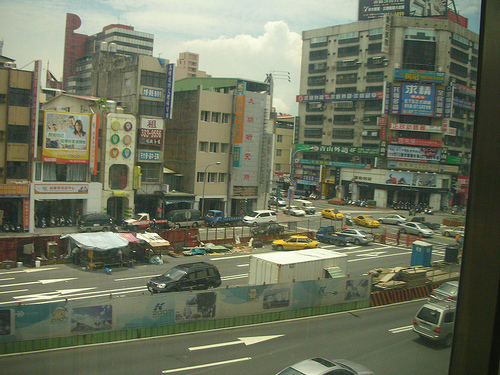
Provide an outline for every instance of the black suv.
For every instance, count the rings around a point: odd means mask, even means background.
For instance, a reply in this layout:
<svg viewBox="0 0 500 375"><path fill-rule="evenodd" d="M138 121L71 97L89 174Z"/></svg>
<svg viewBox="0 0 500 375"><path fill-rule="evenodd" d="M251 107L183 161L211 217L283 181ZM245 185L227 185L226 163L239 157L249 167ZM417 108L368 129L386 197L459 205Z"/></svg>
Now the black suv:
<svg viewBox="0 0 500 375"><path fill-rule="evenodd" d="M148 290L153 293L180 291L195 289L207 289L217 287L221 285L221 277L219 271L216 266L205 262L195 262L193 263L182 264L173 268L165 274L151 278L147 284Z"/></svg>

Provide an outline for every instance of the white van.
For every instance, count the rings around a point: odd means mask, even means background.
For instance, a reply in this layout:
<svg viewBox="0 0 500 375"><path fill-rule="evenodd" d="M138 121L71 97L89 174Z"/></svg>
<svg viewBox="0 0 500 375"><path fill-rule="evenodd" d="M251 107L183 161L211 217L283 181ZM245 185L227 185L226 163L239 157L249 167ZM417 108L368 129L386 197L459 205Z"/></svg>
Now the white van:
<svg viewBox="0 0 500 375"><path fill-rule="evenodd" d="M294 199L292 202L292 204L298 206L298 207L306 212L306 214L314 214L316 211L316 209L310 201L301 199Z"/></svg>
<svg viewBox="0 0 500 375"><path fill-rule="evenodd" d="M277 219L276 212L271 210L254 210L250 215L244 216L243 220L243 224L245 225L252 226L256 226L261 223L264 223L277 222Z"/></svg>

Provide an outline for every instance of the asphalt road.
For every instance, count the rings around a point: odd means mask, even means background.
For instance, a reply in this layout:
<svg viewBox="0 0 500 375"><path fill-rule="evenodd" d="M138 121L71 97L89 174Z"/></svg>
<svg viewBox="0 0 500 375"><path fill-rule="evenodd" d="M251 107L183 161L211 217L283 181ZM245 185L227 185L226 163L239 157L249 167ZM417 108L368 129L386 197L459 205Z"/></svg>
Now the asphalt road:
<svg viewBox="0 0 500 375"><path fill-rule="evenodd" d="M374 308L301 319L210 331L105 344L98 344L82 347L6 356L0 356L0 366L2 374L141 374L232 374L275 374L286 366L306 358L318 356L330 359L345 358L364 365L376 373L389 375L410 374L442 375L446 374L451 350L423 340L411 331L413 317L423 300Z"/></svg>

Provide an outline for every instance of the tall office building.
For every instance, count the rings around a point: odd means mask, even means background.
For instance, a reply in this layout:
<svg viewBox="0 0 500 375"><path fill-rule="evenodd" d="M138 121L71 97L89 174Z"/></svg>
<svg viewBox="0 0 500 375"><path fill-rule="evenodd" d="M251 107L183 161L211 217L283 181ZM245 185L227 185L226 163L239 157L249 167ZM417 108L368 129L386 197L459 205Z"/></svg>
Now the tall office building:
<svg viewBox="0 0 500 375"><path fill-rule="evenodd" d="M471 151L475 94L478 60L478 35L462 26L448 19L384 15L378 18L303 32L303 44L300 91L298 96L300 124L298 129L299 141L295 148L296 178L298 189L309 188L310 181L315 181L325 197L340 196L349 198L372 200L380 207L391 205L393 201L428 204L436 209L452 204L463 204L466 200ZM318 170L310 169L310 165L319 166Z"/></svg>
<svg viewBox="0 0 500 375"><path fill-rule="evenodd" d="M125 55L143 55L152 56L153 52L154 36L155 35L134 30L135 27L118 24L112 24L104 27L102 31L90 36L74 33L81 25L81 20L76 14L67 14L66 25L63 77L63 83L65 90L69 93L81 95L90 95L92 63L92 57L96 52L103 51L107 51Z"/></svg>

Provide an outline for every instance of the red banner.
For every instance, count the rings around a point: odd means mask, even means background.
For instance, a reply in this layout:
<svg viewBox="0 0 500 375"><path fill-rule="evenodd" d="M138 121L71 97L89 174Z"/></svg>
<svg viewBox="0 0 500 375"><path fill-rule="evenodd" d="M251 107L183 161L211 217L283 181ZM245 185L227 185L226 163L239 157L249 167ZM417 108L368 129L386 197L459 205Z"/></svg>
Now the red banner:
<svg viewBox="0 0 500 375"><path fill-rule="evenodd" d="M389 143L393 144L406 145L416 146L433 147L441 147L442 143L441 141L434 140L418 139L410 138L394 137L390 137L389 139Z"/></svg>

